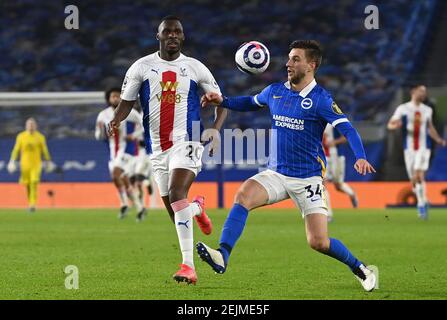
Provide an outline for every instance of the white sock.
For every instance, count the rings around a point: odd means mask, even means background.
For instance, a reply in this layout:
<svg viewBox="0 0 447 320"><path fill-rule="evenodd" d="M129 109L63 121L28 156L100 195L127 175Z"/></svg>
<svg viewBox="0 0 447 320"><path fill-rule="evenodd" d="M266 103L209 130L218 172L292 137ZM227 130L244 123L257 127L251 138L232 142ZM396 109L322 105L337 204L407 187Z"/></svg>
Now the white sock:
<svg viewBox="0 0 447 320"><path fill-rule="evenodd" d="M137 212L140 212L143 208L143 204L139 195L137 188L131 188L129 191L130 196L131 194L131 199L136 208Z"/></svg>
<svg viewBox="0 0 447 320"><path fill-rule="evenodd" d="M193 223L192 219L193 215L192 212L191 207L187 199L183 199L170 204L175 213L175 224L176 228L183 259L182 263L194 268L193 255Z"/></svg>
<svg viewBox="0 0 447 320"><path fill-rule="evenodd" d="M422 191L423 201L425 205L428 202L426 192L426 184L424 180L421 184L422 184Z"/></svg>
<svg viewBox="0 0 447 320"><path fill-rule="evenodd" d="M190 205L191 211L193 216L197 216L201 214L202 212L202 210L199 204L195 202L194 202L190 203Z"/></svg>
<svg viewBox="0 0 447 320"><path fill-rule="evenodd" d="M341 182L341 190L345 193L349 195L351 197L352 197L356 194L355 193L353 190L347 183L343 182L342 184Z"/></svg>
<svg viewBox="0 0 447 320"><path fill-rule="evenodd" d="M120 205L121 207L126 206L128 206L128 197L126 191L124 187L121 187L118 191L120 201Z"/></svg>
<svg viewBox="0 0 447 320"><path fill-rule="evenodd" d="M416 183L415 186L414 191L416 195L417 199L417 206L424 206L425 204L425 199L424 194L425 189L422 183Z"/></svg>
<svg viewBox="0 0 447 320"><path fill-rule="evenodd" d="M330 201L330 196L325 186L324 191L324 195L327 207L328 213L328 217L331 218L333 217L333 212Z"/></svg>

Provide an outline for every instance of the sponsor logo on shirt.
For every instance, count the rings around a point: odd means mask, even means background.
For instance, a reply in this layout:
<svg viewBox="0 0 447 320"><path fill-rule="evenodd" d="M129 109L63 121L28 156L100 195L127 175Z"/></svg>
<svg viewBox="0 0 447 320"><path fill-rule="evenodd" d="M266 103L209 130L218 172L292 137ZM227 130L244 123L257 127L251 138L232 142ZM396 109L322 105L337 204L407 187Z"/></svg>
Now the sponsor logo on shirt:
<svg viewBox="0 0 447 320"><path fill-rule="evenodd" d="M177 80L176 82L166 81L167 82L160 81L160 85L162 89L162 91L176 91L177 88L179 83Z"/></svg>
<svg viewBox="0 0 447 320"><path fill-rule="evenodd" d="M275 114L274 116L273 114L273 118L275 121L275 126L278 127L282 127L294 130L304 130L304 120L302 119L298 119L290 117Z"/></svg>

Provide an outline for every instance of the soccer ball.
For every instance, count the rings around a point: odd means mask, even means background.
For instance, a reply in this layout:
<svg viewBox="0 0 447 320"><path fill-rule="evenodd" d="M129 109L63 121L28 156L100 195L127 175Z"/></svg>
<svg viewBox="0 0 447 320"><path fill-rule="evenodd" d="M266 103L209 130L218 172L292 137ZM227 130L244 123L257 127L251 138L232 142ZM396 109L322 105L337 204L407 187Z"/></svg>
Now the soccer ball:
<svg viewBox="0 0 447 320"><path fill-rule="evenodd" d="M236 64L239 70L245 73L250 74L258 74L264 72L267 68L270 62L270 54L267 48L264 44L256 41L251 41L242 44L236 52L235 57Z"/></svg>

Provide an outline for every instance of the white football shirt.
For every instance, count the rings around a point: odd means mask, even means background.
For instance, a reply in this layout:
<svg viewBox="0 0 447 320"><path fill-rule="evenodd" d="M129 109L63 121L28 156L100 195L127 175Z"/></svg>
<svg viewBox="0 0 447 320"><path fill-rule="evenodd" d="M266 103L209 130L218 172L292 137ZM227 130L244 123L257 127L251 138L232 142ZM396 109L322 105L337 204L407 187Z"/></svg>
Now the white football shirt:
<svg viewBox="0 0 447 320"><path fill-rule="evenodd" d="M220 89L209 69L198 60L181 54L176 60L168 61L161 59L157 51L136 61L127 72L122 86L121 99L129 101L137 100L138 94L143 111L143 124L145 132L145 140L148 153L158 154L165 151L172 147L176 142L188 140L199 140L203 128L200 122L200 101L198 93L198 87L207 92L215 92L220 94Z"/></svg>
<svg viewBox="0 0 447 320"><path fill-rule="evenodd" d="M127 136L132 135L136 137L142 132L142 116L134 109L132 109L129 115L125 120L121 122L119 129L115 130L114 136L108 137L108 142L110 154L110 160L113 160L117 157L119 157L126 153L133 155L138 155L139 150L137 141L127 141ZM97 118L96 123L103 123L107 127L108 123L113 119L114 115L114 108L110 106L99 113Z"/></svg>
<svg viewBox="0 0 447 320"><path fill-rule="evenodd" d="M403 145L405 150L426 150L431 148L431 140L428 133L430 120L432 122L432 109L428 106L422 103L417 106L412 102L410 100L409 102L399 105L391 118L393 120L402 120L403 140L404 138Z"/></svg>

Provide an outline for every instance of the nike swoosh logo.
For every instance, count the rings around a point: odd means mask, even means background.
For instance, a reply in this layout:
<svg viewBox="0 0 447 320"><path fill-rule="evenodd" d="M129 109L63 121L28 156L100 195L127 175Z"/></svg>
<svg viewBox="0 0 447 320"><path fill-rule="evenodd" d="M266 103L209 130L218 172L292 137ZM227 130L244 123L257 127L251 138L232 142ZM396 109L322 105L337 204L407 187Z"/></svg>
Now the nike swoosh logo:
<svg viewBox="0 0 447 320"><path fill-rule="evenodd" d="M312 201L310 202L314 202L320 200L320 198L315 198L310 200Z"/></svg>
<svg viewBox="0 0 447 320"><path fill-rule="evenodd" d="M273 98L276 99L282 98L282 96L277 96L273 95Z"/></svg>
<svg viewBox="0 0 447 320"><path fill-rule="evenodd" d="M150 70L154 72L157 74L158 76L158 70L152 69Z"/></svg>

